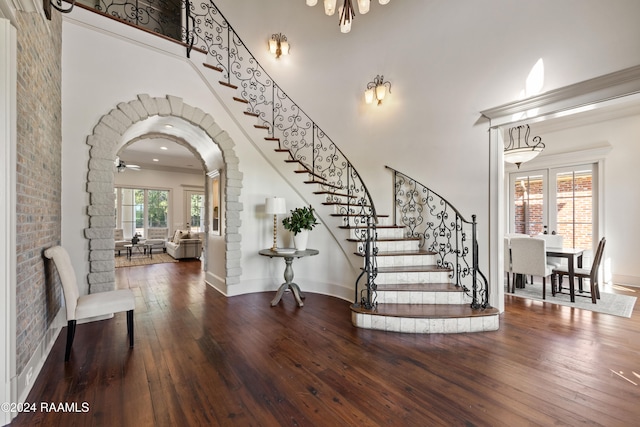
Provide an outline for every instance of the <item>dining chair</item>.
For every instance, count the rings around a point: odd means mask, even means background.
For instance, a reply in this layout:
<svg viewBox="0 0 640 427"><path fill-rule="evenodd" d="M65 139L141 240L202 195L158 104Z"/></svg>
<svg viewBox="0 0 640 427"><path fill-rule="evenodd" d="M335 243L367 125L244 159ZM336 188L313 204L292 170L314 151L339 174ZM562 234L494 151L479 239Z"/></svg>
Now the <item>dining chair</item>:
<svg viewBox="0 0 640 427"><path fill-rule="evenodd" d="M55 246L44 250L45 257L53 260L62 284L66 308L67 328L67 335L65 355L65 363L69 360L75 333L76 323L79 320L127 311L127 329L129 337L129 345L132 349L134 342L134 329L133 318L135 302L133 292L129 289L109 291L80 296L75 273L68 252L60 246Z"/></svg>
<svg viewBox="0 0 640 427"><path fill-rule="evenodd" d="M511 283L514 283L514 287L516 282L509 280L512 274L511 259L510 240L508 237L504 237L504 245L503 249L504 259L504 270L507 274L507 292L515 292L511 288Z"/></svg>
<svg viewBox="0 0 640 427"><path fill-rule="evenodd" d="M598 299L600 299L600 294L598 276L598 272L603 256L604 248L607 240L603 237L599 243L590 269L580 268L575 268L574 275L578 280L585 279L589 279L590 285L590 290L588 295L583 295L584 290L580 287L580 293L576 296L591 297L592 303L596 304ZM568 276L568 271L567 267L561 266L553 269L554 277L557 277L558 281L558 293L566 293L562 291L562 284L563 276ZM574 293L569 292L573 300L575 296L575 286L574 289Z"/></svg>
<svg viewBox="0 0 640 427"><path fill-rule="evenodd" d="M512 272L514 276L514 283L513 287L515 292L515 275L542 277L542 298L546 300L546 278L551 276L552 284L552 294L555 295L555 280L552 274L553 266L547 264L546 249L546 243L544 239L528 238L510 238L511 258Z"/></svg>
<svg viewBox="0 0 640 427"><path fill-rule="evenodd" d="M556 234L540 234L535 236L535 238L539 238L546 241L546 247L559 248L563 248L563 236ZM558 257L547 257L547 263L555 267L559 267L563 265L563 259Z"/></svg>

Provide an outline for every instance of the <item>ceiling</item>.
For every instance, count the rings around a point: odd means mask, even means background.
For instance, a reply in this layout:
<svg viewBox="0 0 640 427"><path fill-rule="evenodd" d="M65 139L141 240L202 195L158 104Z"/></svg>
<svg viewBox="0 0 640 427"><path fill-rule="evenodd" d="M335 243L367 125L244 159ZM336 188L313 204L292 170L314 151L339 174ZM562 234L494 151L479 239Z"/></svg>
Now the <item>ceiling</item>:
<svg viewBox="0 0 640 427"><path fill-rule="evenodd" d="M138 165L143 169L162 170L168 170L192 173L202 173L203 169L201 161L188 149L170 139L159 137L152 137L138 140L125 147L119 154L120 159L129 165L133 164Z"/></svg>

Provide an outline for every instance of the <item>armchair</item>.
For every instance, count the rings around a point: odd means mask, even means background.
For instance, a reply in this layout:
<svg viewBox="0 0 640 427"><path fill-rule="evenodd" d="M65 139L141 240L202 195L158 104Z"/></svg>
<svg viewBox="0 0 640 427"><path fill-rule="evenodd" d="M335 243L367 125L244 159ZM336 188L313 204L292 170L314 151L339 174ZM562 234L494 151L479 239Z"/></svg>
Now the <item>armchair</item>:
<svg viewBox="0 0 640 427"><path fill-rule="evenodd" d="M152 250L160 250L166 252L166 245L168 232L168 228L147 228L147 234L145 243L151 245Z"/></svg>
<svg viewBox="0 0 640 427"><path fill-rule="evenodd" d="M134 342L134 330L133 317L135 305L134 296L131 290L127 289L110 291L80 296L74 270L68 252L60 246L55 246L45 250L44 254L46 258L53 260L61 280L66 308L66 316L68 323L65 356L65 363L69 360L75 333L77 320L106 315L124 311L127 311L127 329L129 337L129 345L132 349Z"/></svg>
<svg viewBox="0 0 640 427"><path fill-rule="evenodd" d="M123 230L124 229L114 229L114 250L117 251L119 257L121 255L121 251L123 251L126 249L124 245L126 244L130 244L132 242L129 240L124 239Z"/></svg>

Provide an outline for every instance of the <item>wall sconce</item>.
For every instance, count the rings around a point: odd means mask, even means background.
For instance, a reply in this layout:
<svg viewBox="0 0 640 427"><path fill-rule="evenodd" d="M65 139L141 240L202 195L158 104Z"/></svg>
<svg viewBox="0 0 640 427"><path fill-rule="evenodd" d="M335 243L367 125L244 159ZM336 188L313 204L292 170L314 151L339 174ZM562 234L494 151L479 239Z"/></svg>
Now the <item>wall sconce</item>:
<svg viewBox="0 0 640 427"><path fill-rule="evenodd" d="M384 77L381 75L377 75L375 79L367 84L367 88L365 91L365 100L367 104L372 104L374 100L374 97L377 101L377 105L381 105L384 98L385 98L387 90L390 94L391 83L387 81L384 81Z"/></svg>
<svg viewBox="0 0 640 427"><path fill-rule="evenodd" d="M273 54L278 58L282 55L289 55L290 46L287 40L286 36L280 33L277 34L273 34L269 42L269 51Z"/></svg>

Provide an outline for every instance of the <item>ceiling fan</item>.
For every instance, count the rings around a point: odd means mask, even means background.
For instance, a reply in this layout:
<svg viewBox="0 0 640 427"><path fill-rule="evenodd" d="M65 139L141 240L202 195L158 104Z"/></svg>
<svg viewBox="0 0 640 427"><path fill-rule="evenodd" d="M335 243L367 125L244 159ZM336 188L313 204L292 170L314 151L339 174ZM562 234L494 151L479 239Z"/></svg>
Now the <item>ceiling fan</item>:
<svg viewBox="0 0 640 427"><path fill-rule="evenodd" d="M120 173L126 171L124 170L140 171L140 167L139 165L131 164L127 164L122 160L118 157L117 156L115 160L115 164L116 170Z"/></svg>

